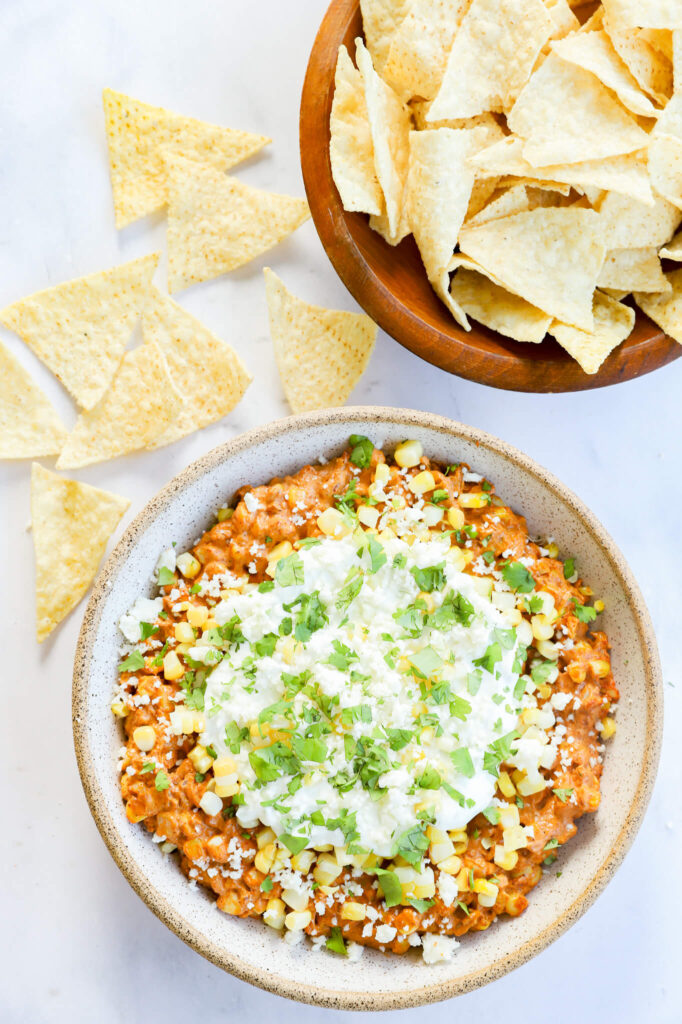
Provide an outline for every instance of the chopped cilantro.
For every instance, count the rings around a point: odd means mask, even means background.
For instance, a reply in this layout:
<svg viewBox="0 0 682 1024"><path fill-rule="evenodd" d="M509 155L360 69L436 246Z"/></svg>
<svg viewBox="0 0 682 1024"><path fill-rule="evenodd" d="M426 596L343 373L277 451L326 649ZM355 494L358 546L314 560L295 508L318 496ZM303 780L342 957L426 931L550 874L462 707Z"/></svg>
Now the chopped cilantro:
<svg viewBox="0 0 682 1024"><path fill-rule="evenodd" d="M155 789L159 792L167 790L170 783L169 778L166 772L160 769L156 774L155 779Z"/></svg>
<svg viewBox="0 0 682 1024"><path fill-rule="evenodd" d="M589 623L595 620L597 616L597 612L596 609L590 606L581 604L573 597L572 601L574 608L574 614L582 623Z"/></svg>
<svg viewBox="0 0 682 1024"><path fill-rule="evenodd" d="M278 584L283 587L304 584L304 568L299 553L295 552L290 555L280 559L276 564L275 575L275 579Z"/></svg>
<svg viewBox="0 0 682 1024"><path fill-rule="evenodd" d="M424 678L428 678L442 666L443 660L431 646L426 646L409 657L410 664L416 671L418 675Z"/></svg>
<svg viewBox="0 0 682 1024"><path fill-rule="evenodd" d="M158 569L158 573L157 577L159 586L167 586L175 584L176 580L175 574L165 566L163 566Z"/></svg>
<svg viewBox="0 0 682 1024"><path fill-rule="evenodd" d="M496 641L487 648L483 656L474 660L473 664L482 668L492 674L494 670L494 666L502 660L502 653L500 643Z"/></svg>
<svg viewBox="0 0 682 1024"><path fill-rule="evenodd" d="M387 563L387 557L381 543L373 538L369 538L368 551L370 557L371 567L371 573L375 574L381 567Z"/></svg>
<svg viewBox="0 0 682 1024"><path fill-rule="evenodd" d="M475 771L470 752L465 746L452 752L450 756L456 771L468 778L473 778Z"/></svg>
<svg viewBox="0 0 682 1024"><path fill-rule="evenodd" d="M272 591L274 588L275 584L273 580L266 580L261 582L258 586L258 591L261 593Z"/></svg>
<svg viewBox="0 0 682 1024"><path fill-rule="evenodd" d="M277 634L273 633L267 633L258 641L254 645L255 654L260 657L271 656L274 652L277 643L279 638Z"/></svg>
<svg viewBox="0 0 682 1024"><path fill-rule="evenodd" d="M434 905L435 900L409 898L408 901L409 905L413 907L418 913L423 914Z"/></svg>
<svg viewBox="0 0 682 1024"><path fill-rule="evenodd" d="M486 818L491 824L495 825L499 824L500 818L500 809L494 806L490 806L482 811L483 814Z"/></svg>
<svg viewBox="0 0 682 1024"><path fill-rule="evenodd" d="M366 437L362 435L351 435L349 441L351 447L350 458L351 463L362 469L366 468L370 465L374 447L373 443Z"/></svg>
<svg viewBox="0 0 682 1024"><path fill-rule="evenodd" d="M270 892L273 887L273 881L270 875L267 875L263 880L260 885L261 891L266 892Z"/></svg>
<svg viewBox="0 0 682 1024"><path fill-rule="evenodd" d="M332 645L334 649L326 662L341 671L347 671L350 666L351 662L358 659L358 655L354 651L337 639L333 639Z"/></svg>
<svg viewBox="0 0 682 1024"><path fill-rule="evenodd" d="M332 952L340 955L347 956L347 950L341 929L337 926L331 927L330 936L326 940L326 948Z"/></svg>
<svg viewBox="0 0 682 1024"><path fill-rule="evenodd" d="M145 664L144 658L140 652L135 649L126 659L119 664L118 669L119 673L127 671L133 672L138 670L144 668Z"/></svg>
<svg viewBox="0 0 682 1024"><path fill-rule="evenodd" d="M279 837L279 841L283 843L291 853L294 856L304 849L308 841L306 837L295 836L287 833L282 833Z"/></svg>
<svg viewBox="0 0 682 1024"><path fill-rule="evenodd" d="M569 557L571 558L566 559L564 563L563 573L566 580L570 580L576 573L576 561L574 557Z"/></svg>
<svg viewBox="0 0 682 1024"><path fill-rule="evenodd" d="M535 588L535 581L533 577L523 564L518 562L507 562L502 567L502 575L504 580L512 590L521 593L531 593Z"/></svg>
<svg viewBox="0 0 682 1024"><path fill-rule="evenodd" d="M364 581L364 575L362 569L355 567L349 571L336 601L336 608L341 611L347 609L352 602L359 593Z"/></svg>
<svg viewBox="0 0 682 1024"><path fill-rule="evenodd" d="M558 788L552 790L553 794L563 803L566 803L570 798L574 792L573 788Z"/></svg>
<svg viewBox="0 0 682 1024"><path fill-rule="evenodd" d="M421 788L431 790L438 790L441 786L441 775L436 769L428 765L417 779L417 785Z"/></svg>
<svg viewBox="0 0 682 1024"><path fill-rule="evenodd" d="M421 592L422 591L430 593L434 591L442 590L445 585L445 564L444 562L437 565L423 568L413 567L409 570Z"/></svg>
<svg viewBox="0 0 682 1024"><path fill-rule="evenodd" d="M237 754L240 748L241 742L249 737L249 729L246 727L240 728L235 720L225 726L225 742L227 746L233 754Z"/></svg>
<svg viewBox="0 0 682 1024"><path fill-rule="evenodd" d="M413 733L407 729L391 728L385 728L391 750L397 752L404 748L413 738Z"/></svg>
<svg viewBox="0 0 682 1024"><path fill-rule="evenodd" d="M147 639L159 630L158 625L152 623L144 622L140 622L140 632L142 641Z"/></svg>
<svg viewBox="0 0 682 1024"><path fill-rule="evenodd" d="M143 764L141 769L140 774L144 774L150 772L154 770L155 766L154 762L147 762Z"/></svg>
<svg viewBox="0 0 682 1024"><path fill-rule="evenodd" d="M402 886L398 876L395 872L385 869L375 868L374 872L377 878L380 891L388 907L396 906L402 902Z"/></svg>
<svg viewBox="0 0 682 1024"><path fill-rule="evenodd" d="M508 759L511 755L512 751L511 747L514 740L518 738L518 733L514 730L501 737L491 743L484 755L484 770L497 777L500 764Z"/></svg>
<svg viewBox="0 0 682 1024"><path fill-rule="evenodd" d="M413 866L416 866L421 860L429 845L429 840L424 831L421 825L415 825L400 835L397 840L397 848L396 853L401 856Z"/></svg>

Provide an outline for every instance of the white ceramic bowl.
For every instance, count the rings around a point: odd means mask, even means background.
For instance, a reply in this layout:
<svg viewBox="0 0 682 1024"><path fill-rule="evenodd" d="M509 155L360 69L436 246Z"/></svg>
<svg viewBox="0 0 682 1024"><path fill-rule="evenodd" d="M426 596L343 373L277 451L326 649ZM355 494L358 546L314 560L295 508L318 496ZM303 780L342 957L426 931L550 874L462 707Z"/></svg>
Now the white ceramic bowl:
<svg viewBox="0 0 682 1024"><path fill-rule="evenodd" d="M659 756L662 711L660 668L652 626L641 593L616 546L592 514L559 481L520 452L482 432L433 415L412 411L369 407L340 409L290 418L250 432L208 453L169 483L128 528L98 578L85 615L76 656L73 697L74 737L82 781L94 819L118 866L140 896L173 931L196 950L237 977L282 995L323 1006L347 1009L392 1009L433 1002L470 990L496 978L529 960L575 922L597 897L622 860L639 827L653 785ZM212 513L242 485L265 483L319 458L339 454L351 433L362 433L389 450L408 436L419 439L428 455L444 463L464 461L493 481L504 501L526 516L531 536L554 536L562 552L576 555L583 577L606 602L603 625L611 640L615 678L622 692L616 738L607 746L600 812L581 818L578 833L561 854L561 878L549 873L530 894L530 906L520 918L498 920L488 931L465 936L452 962L426 967L418 955L394 956L366 950L360 961L352 964L332 954L312 952L307 944L291 947L259 920L243 921L220 913L203 890L190 888L173 857L164 857L143 828L126 821L115 760L123 738L110 707L121 640L116 625L121 614L147 589L158 555L173 540L180 548L190 545L212 522Z"/></svg>

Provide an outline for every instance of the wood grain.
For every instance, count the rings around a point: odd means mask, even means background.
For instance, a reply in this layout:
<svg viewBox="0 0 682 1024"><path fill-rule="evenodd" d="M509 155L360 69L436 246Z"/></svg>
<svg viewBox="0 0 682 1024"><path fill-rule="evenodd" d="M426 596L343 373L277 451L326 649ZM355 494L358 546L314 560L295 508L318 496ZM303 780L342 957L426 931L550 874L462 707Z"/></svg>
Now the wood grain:
<svg viewBox="0 0 682 1024"><path fill-rule="evenodd" d="M333 0L321 25L312 50L303 87L300 115L300 149L304 183L314 222L328 256L344 284L370 317L399 343L431 363L451 373L476 382L508 390L547 393L586 390L630 380L664 366L682 355L682 346L663 334L639 309L633 334L606 359L597 374L589 375L550 337L539 345L517 343L473 322L469 334L455 323L430 286L412 236L393 249L370 227L366 215L345 212L333 181L329 153L329 124L338 47L344 42L354 55L354 39L363 33L358 0Z"/></svg>

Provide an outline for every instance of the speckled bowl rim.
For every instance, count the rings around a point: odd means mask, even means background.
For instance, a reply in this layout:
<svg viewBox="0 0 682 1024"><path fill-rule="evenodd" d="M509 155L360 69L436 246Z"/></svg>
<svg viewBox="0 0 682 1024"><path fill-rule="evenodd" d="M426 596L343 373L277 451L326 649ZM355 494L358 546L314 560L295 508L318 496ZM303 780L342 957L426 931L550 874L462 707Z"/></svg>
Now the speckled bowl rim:
<svg viewBox="0 0 682 1024"><path fill-rule="evenodd" d="M324 410L281 419L246 432L208 452L173 478L141 511L126 530L97 577L84 617L75 654L72 697L73 735L81 781L95 824L122 874L157 917L193 949L229 973L267 991L316 1006L346 1010L393 1010L433 1003L474 990L506 974L532 959L573 925L595 901L621 864L639 829L653 789L660 755L663 719L662 676L655 634L642 594L620 550L591 511L551 473L511 445L480 430L434 414L406 409L369 406ZM282 975L262 971L205 937L157 891L128 852L97 781L88 770L92 760L87 731L88 683L92 649L106 596L130 548L172 498L217 465L276 436L297 433L332 424L361 422L422 427L460 438L497 454L530 474L569 507L603 552L629 603L637 628L645 672L646 719L646 744L638 784L627 815L607 857L582 893L566 911L510 955L498 958L489 966L452 980L405 991L383 993L338 991L293 981Z"/></svg>

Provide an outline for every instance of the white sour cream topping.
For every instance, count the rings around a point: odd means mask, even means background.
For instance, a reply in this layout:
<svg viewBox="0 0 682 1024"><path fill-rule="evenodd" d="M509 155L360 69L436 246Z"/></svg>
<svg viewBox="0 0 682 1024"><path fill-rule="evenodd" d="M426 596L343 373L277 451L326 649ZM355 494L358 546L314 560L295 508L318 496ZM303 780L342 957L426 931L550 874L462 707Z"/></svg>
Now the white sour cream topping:
<svg viewBox="0 0 682 1024"><path fill-rule="evenodd" d="M220 626L238 616L245 642L232 646L208 677L205 698L205 728L200 741L236 761L243 801L236 816L246 828L261 822L280 834L305 836L309 845L355 846L387 858L394 855L398 838L419 822L419 812L431 808L439 829L459 829L494 802L496 777L483 766L492 744L516 729L523 700L513 697L520 672L513 670L518 641L506 615L489 600L493 579L481 580L460 571L461 555L448 538L432 536L411 546L399 538L381 540L386 561L373 573L366 535L359 558L359 538L325 539L298 552L304 573L303 585L274 586L261 592L255 585L218 603L212 614ZM333 730L318 736L317 761L301 757L302 772L265 779L254 769L263 748L244 738L237 753L226 743L226 729L252 729L264 710L288 698L291 702L263 716L263 730L295 730L302 742L315 717ZM393 618L416 600L420 589L411 570L444 565L445 585L429 594L437 610L459 593L474 608L469 625L453 620L443 629L406 630ZM279 637L271 654L256 654L252 646L291 617L295 628L301 606L283 607L317 591L327 619L301 644L292 635ZM409 661L425 650L431 678L422 693ZM363 570L361 589L346 607L337 603L351 573ZM475 664L492 647L501 657L488 670ZM326 823L354 815L346 830ZM307 682L301 691L291 679L305 673ZM394 730L406 730L412 737L397 751L402 736ZM199 641L189 656L200 658L203 650ZM419 786L420 779L440 786L436 789ZM364 784L358 773L366 765ZM330 716L317 712L321 703Z"/></svg>

